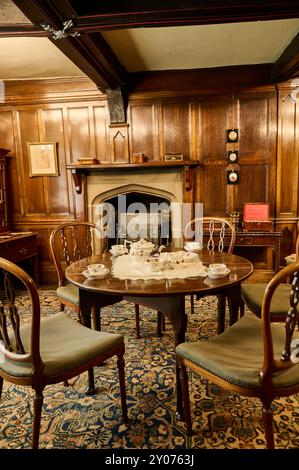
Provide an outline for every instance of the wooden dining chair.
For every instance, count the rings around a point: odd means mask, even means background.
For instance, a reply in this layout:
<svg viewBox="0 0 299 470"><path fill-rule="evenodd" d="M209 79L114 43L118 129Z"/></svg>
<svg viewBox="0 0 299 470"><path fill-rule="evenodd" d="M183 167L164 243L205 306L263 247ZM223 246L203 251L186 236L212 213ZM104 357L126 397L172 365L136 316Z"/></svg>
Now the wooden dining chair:
<svg viewBox="0 0 299 470"><path fill-rule="evenodd" d="M203 217L201 218L196 218L190 221L186 226L184 232L184 237L186 241L196 239L196 241L200 240L202 244L203 248L206 248L210 252L223 252L232 253L234 247L236 235L234 226L227 219L216 217ZM225 295L217 295L217 304L218 316L217 327L218 333L223 332L225 327L225 309L226 299ZM191 313L194 313L194 296L191 294ZM201 298L199 295L196 295L197 300Z"/></svg>
<svg viewBox="0 0 299 470"><path fill-rule="evenodd" d="M106 251L108 246L108 241L105 233L94 224L89 222L66 222L56 227L52 232L50 236L50 248L58 278L58 282L57 295L60 302L61 310L64 310L65 306L75 311L80 319L79 296L79 291L78 287L67 282L64 272L67 266L74 262L94 254L100 254ZM100 331L101 327L101 310L99 306L94 306L92 310L93 323L94 329ZM139 306L135 304L135 311L136 333L138 338L140 337L139 316Z"/></svg>
<svg viewBox="0 0 299 470"><path fill-rule="evenodd" d="M244 309L245 305L255 314L259 317L261 317L262 306L263 298L267 284L268 283L243 283L241 286L241 297L242 301L240 309L240 316L244 316ZM284 320L285 314L289 301L289 282L281 283L277 289L274 296L273 296L271 308L272 321L277 321L279 322ZM296 255L296 261L299 261L299 221L297 227L297 235L295 251Z"/></svg>
<svg viewBox="0 0 299 470"><path fill-rule="evenodd" d="M33 404L33 429L32 448L38 447L43 398L43 391L46 386L68 380L86 371L93 382L93 367L116 355L119 375L121 404L123 421L127 420L124 362L123 356L125 351L123 336L118 334L104 333L87 328L71 318L66 312L60 312L44 319L40 319L40 302L37 288L32 278L19 267L7 260L0 258L0 269L3 273L4 286L1 290L0 311L0 399L3 384L3 380L19 385L31 386L35 392ZM14 285L15 280L21 281L26 289L30 299L30 309L22 315L18 310ZM30 322L24 320L30 313Z"/></svg>
<svg viewBox="0 0 299 470"><path fill-rule="evenodd" d="M299 317L298 307L299 297L299 262L294 262L276 274L266 287L262 305L262 314L261 319L251 314L246 314L223 333L207 341L180 344L176 349L176 357L180 370L180 374L187 434L192 435L187 369L193 371L233 393L237 393L243 396L257 397L261 400L263 407L263 416L267 448L274 448L274 440L272 402L275 398L292 395L299 392L299 343L298 332L294 330ZM288 307L285 311L285 325L271 324L271 308L273 296L281 284L291 275L293 276L292 284L289 284L289 302Z"/></svg>

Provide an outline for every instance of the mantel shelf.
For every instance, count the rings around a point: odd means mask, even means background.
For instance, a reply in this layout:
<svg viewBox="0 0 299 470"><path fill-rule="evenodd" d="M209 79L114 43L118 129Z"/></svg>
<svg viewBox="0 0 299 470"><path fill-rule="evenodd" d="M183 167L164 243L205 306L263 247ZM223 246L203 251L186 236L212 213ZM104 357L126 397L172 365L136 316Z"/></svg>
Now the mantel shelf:
<svg viewBox="0 0 299 470"><path fill-rule="evenodd" d="M66 166L68 169L89 170L107 170L107 169L111 170L139 168L160 167L168 167L185 166L189 166L193 167L202 165L200 161L196 160L186 160L184 161L176 161L158 162L158 161L139 163L124 163L102 164L70 164Z"/></svg>
<svg viewBox="0 0 299 470"><path fill-rule="evenodd" d="M183 161L152 162L136 163L124 163L102 164L72 164L66 165L66 168L70 170L72 174L75 185L75 189L77 194L81 194L82 190L82 174L83 174L89 171L102 171L107 170L111 171L120 169L125 171L127 170L147 168L158 168L160 169L172 167L181 167L184 169L185 187L186 192L191 190L191 179L190 168L193 168L202 166L201 162L197 160L185 160Z"/></svg>

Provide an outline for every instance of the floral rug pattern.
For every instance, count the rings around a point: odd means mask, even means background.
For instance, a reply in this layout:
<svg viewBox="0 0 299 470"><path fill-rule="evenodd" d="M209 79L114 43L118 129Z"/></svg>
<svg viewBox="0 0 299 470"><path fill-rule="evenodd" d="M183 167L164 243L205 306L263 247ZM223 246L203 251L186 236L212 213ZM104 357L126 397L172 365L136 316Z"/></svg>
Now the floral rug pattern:
<svg viewBox="0 0 299 470"><path fill-rule="evenodd" d="M125 336L126 350L125 358L126 366L127 400L129 421L125 425L121 421L121 414L117 368L114 358L94 370L98 394L91 396L86 396L87 373L73 379L67 387L62 384L45 387L39 448L74 449L111 449L115 448L126 449L226 449L239 448L256 449L265 447L261 404L259 400L251 398L243 398L236 394L231 394L205 379L194 374L190 374L190 393L194 435L188 439L185 434L184 423L177 419L176 413L173 337L170 324L166 322L166 330L161 338L156 337L156 312L140 306L141 339L136 339L134 306L125 301L102 310L102 330L121 333ZM0 410L0 449L31 448L33 391L28 387L17 386L4 382ZM299 448L299 418L298 407L299 395L274 401L275 439L277 448ZM187 299L188 328L186 337L187 341L206 340L216 334L216 301L212 296L195 302L195 314L190 314L190 305ZM54 290L39 290L43 315L51 315L60 309ZM19 305L20 310L25 311L28 299L22 295Z"/></svg>

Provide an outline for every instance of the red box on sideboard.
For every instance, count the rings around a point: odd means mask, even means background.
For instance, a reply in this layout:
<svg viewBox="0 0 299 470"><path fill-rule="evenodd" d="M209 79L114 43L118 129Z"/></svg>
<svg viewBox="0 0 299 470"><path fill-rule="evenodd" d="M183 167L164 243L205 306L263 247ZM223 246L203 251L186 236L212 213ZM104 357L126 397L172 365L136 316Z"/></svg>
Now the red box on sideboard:
<svg viewBox="0 0 299 470"><path fill-rule="evenodd" d="M270 207L268 203L245 203L243 206L243 214L244 230L253 231L255 230L260 231L273 231L274 227L272 221L269 220Z"/></svg>

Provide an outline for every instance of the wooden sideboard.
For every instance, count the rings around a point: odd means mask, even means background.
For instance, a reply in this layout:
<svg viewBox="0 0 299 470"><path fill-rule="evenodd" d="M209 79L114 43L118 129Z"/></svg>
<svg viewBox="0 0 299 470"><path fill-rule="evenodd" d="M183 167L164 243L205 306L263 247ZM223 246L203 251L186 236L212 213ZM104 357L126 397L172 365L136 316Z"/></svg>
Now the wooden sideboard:
<svg viewBox="0 0 299 470"><path fill-rule="evenodd" d="M281 232L243 231L237 231L236 236L235 247L233 252L241 255L247 258L254 264L255 269L264 270L275 272L279 271L280 267L280 246Z"/></svg>
<svg viewBox="0 0 299 470"><path fill-rule="evenodd" d="M265 281L270 279L275 272L279 271L280 267L280 248L281 232L271 231L268 232L264 231L236 231L236 238L233 253L243 257L251 261L254 266L254 277L258 280ZM204 241L207 242L209 235L205 231L204 236ZM224 244L228 246L228 240L225 236Z"/></svg>
<svg viewBox="0 0 299 470"><path fill-rule="evenodd" d="M24 261L30 261L31 265L31 274L38 287L39 285L39 272L38 257L37 234L29 232L27 233L8 232L0 235L0 257L2 257L17 264Z"/></svg>

